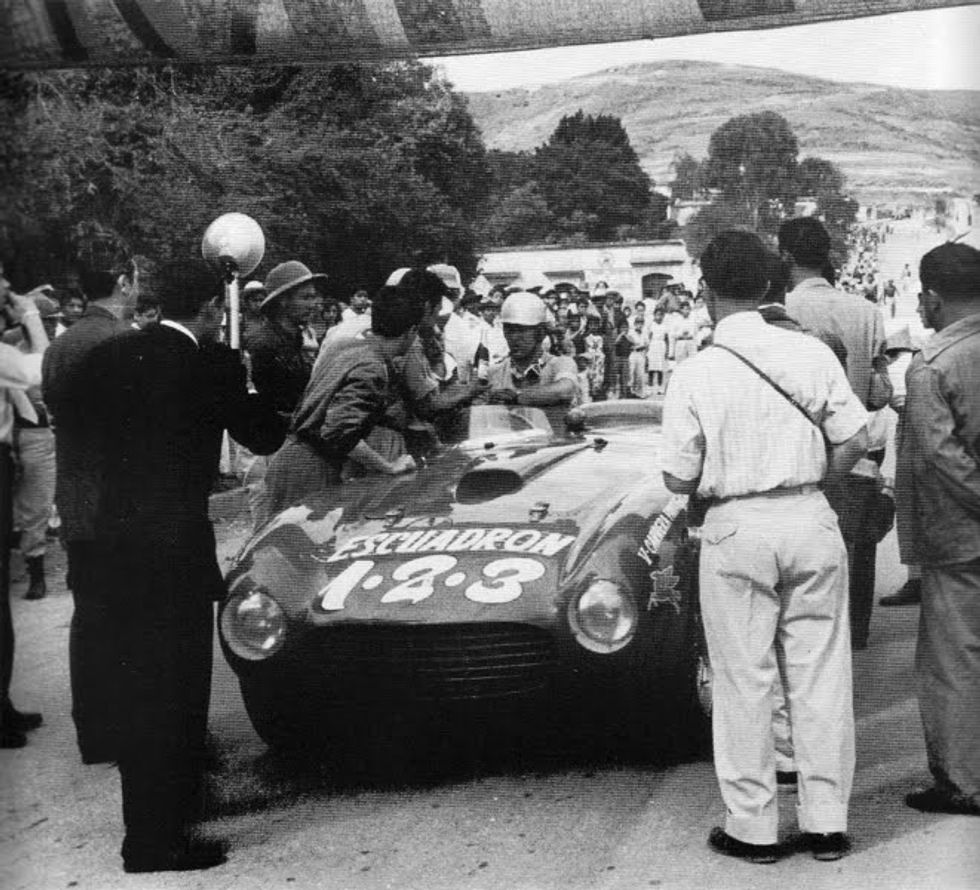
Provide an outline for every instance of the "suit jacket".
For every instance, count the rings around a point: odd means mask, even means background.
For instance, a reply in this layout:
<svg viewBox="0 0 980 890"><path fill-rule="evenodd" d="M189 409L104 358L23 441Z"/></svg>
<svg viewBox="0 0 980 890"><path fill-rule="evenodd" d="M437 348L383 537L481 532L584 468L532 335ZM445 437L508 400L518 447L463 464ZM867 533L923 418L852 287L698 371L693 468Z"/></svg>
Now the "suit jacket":
<svg viewBox="0 0 980 890"><path fill-rule="evenodd" d="M63 525L63 533L67 542L92 541L95 536L95 521L101 473L101 456L94 438L93 419L86 407L91 389L91 381L87 366L94 349L115 335L130 330L129 324L117 318L107 310L93 303L75 324L51 343L44 355L42 370L42 396L52 418L56 439L56 491L55 500Z"/></svg>
<svg viewBox="0 0 980 890"><path fill-rule="evenodd" d="M271 453L283 442L284 425L267 399L247 393L244 369L234 353L220 345L198 347L188 334L165 325L155 325L144 331L129 331L108 341L94 351L90 368L92 377L90 410L96 418L100 451L105 461L96 524L97 539L103 544L166 554L169 558L200 569L200 584L213 594L220 586L213 531L208 516L208 500L218 469L223 430L257 454Z"/></svg>

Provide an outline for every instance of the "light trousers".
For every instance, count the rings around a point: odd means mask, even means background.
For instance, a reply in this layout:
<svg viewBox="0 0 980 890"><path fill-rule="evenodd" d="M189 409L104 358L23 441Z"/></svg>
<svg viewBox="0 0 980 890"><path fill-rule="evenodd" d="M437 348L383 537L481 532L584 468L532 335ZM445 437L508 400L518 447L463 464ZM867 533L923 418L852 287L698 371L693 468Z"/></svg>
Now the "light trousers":
<svg viewBox="0 0 980 890"><path fill-rule="evenodd" d="M43 556L46 551L46 535L54 499L56 474L54 433L50 428L41 427L37 428L19 428L15 430L16 470L13 508L15 528L21 530L20 549L25 557Z"/></svg>
<svg viewBox="0 0 980 890"><path fill-rule="evenodd" d="M701 607L713 674L713 731L716 773L727 810L726 831L733 837L752 844L771 844L777 841L778 805L776 778L776 747L773 728L774 690L782 685L790 717L798 783L797 820L802 831L820 833L845 831L855 760L851 660L848 609L847 555L835 514L821 492L765 496L726 501L710 508L703 528L700 573Z"/></svg>

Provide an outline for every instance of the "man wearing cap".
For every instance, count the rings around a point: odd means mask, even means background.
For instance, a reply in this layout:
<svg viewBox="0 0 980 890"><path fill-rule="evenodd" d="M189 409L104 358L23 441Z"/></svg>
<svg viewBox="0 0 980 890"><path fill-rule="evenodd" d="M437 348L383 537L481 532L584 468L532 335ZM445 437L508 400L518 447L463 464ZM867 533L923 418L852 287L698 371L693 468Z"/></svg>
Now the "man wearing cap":
<svg viewBox="0 0 980 890"><path fill-rule="evenodd" d="M893 394L889 404L898 416L898 424L895 435L896 443L902 440L902 429L906 395L906 374L913 357L920 350L913 344L908 326L904 326L887 337L885 348L885 353L889 361L889 375L892 381ZM921 568L913 563L906 563L909 574L904 585L897 591L879 599L879 604L888 607L916 605L921 604Z"/></svg>
<svg viewBox="0 0 980 890"><path fill-rule="evenodd" d="M276 266L269 273L264 284L266 295L259 305L264 320L246 343L251 363L252 381L257 391L270 399L279 413L287 420L295 409L308 383L313 363L308 351L304 349L303 331L320 298L317 283L327 277L321 273L314 273L301 262L293 260Z"/></svg>
<svg viewBox="0 0 980 890"><path fill-rule="evenodd" d="M62 522L61 531L68 555L68 585L75 601L69 637L69 661L73 716L82 763L92 764L116 760L115 742L118 713L114 698L116 680L105 642L111 625L104 589L97 576L98 570L95 552L95 517L103 482L103 461L91 416L84 409L90 384L86 366L94 350L105 340L130 329L127 319L139 296L139 270L131 260L82 267L79 271L79 285L89 301L83 316L53 342L44 355L42 395L53 421L56 444L56 483L55 502Z"/></svg>
<svg viewBox="0 0 980 890"><path fill-rule="evenodd" d="M267 295L263 282L256 280L251 280L244 285L241 292L241 335L243 342L247 344L262 324L263 316L260 308Z"/></svg>
<svg viewBox="0 0 980 890"><path fill-rule="evenodd" d="M482 333L486 326L481 317L473 314L476 310L476 305L469 304L464 308L465 293L459 270L454 266L442 263L428 265L427 270L440 278L447 289L447 297L453 302L454 311L443 327L443 342L445 351L457 361L460 382L468 383L474 356L481 340ZM477 295L476 304L480 301Z"/></svg>
<svg viewBox="0 0 980 890"><path fill-rule="evenodd" d="M406 391L406 408L415 419L408 424L409 431L417 432L423 429L430 437L434 433L439 440L455 435L455 424L460 415L459 409L465 408L486 390L487 384L476 374L471 374L468 384L461 382L457 362L443 347L443 330L453 311L453 304L446 296L428 304L425 315L419 326L418 335L401 363L399 375Z"/></svg>
<svg viewBox="0 0 980 890"><path fill-rule="evenodd" d="M576 402L578 395L578 370L574 359L567 355L556 356L543 350L543 344L548 329L546 308L539 296L526 292L518 292L507 297L501 309L501 318L510 355L490 366L488 399L492 403L534 406L544 408L554 429L561 430L565 414Z"/></svg>

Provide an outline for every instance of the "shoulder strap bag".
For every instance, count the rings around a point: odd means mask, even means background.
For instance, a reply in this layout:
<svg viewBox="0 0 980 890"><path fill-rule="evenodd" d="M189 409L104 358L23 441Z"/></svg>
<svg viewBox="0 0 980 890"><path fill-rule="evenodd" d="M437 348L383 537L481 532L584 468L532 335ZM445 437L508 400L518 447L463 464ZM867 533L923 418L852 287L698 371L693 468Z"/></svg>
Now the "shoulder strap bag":
<svg viewBox="0 0 980 890"><path fill-rule="evenodd" d="M736 350L719 343L714 343L712 347L724 350L735 357L752 370L790 403L795 408L812 424L819 430L826 445L830 444L823 429L814 419L803 405L797 399L762 370Z"/></svg>
<svg viewBox="0 0 980 890"><path fill-rule="evenodd" d="M880 476L874 478L850 476L848 484L824 490L832 507L838 515L844 540L870 539L877 543L881 542L893 526L895 515L895 500L890 488ZM832 447L826 434L800 402L758 367L738 352L721 344L715 343L714 347L722 349L731 354L751 369L789 402L815 426L819 429L827 448Z"/></svg>

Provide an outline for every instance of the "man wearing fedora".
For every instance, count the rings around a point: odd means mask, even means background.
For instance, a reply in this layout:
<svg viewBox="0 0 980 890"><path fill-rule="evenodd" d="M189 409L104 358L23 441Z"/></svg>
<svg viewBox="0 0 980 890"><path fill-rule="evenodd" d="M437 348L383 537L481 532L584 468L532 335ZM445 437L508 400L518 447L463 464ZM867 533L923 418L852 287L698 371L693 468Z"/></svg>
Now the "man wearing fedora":
<svg viewBox="0 0 980 890"><path fill-rule="evenodd" d="M309 351L304 349L303 332L320 298L317 283L327 277L321 273L314 273L300 261L291 260L273 267L265 281L265 296L259 305L263 320L250 335L246 344L251 363L252 381L256 389L272 402L286 421L297 406L309 380L313 362Z"/></svg>

